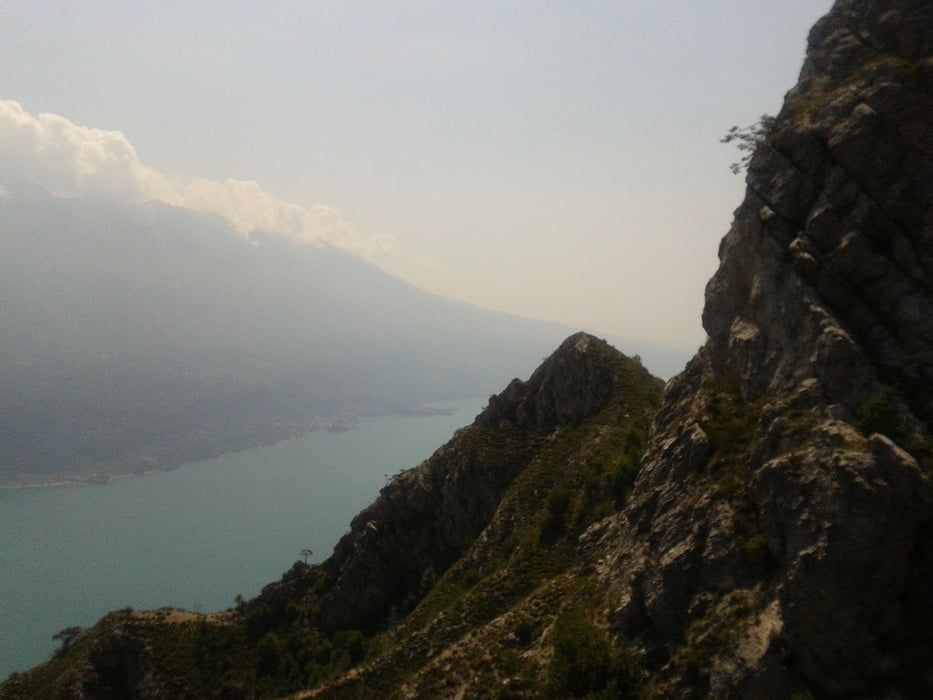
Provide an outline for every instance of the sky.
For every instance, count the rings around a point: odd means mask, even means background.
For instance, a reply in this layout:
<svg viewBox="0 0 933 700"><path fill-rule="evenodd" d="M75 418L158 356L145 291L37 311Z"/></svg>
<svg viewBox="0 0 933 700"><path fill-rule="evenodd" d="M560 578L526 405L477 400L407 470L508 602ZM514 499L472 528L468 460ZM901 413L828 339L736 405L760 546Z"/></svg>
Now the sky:
<svg viewBox="0 0 933 700"><path fill-rule="evenodd" d="M700 323L704 286L717 267L716 250L744 193L743 178L729 171L739 152L719 141L731 125L753 124L763 113L775 113L800 72L809 29L831 6L830 0L637 0L572 2L462 1L152 2L4 0L0 7L0 182L32 181L66 197L101 192L121 201L163 201L225 216L244 237L258 231L343 247L426 291L489 308L609 335L643 339L693 352L706 338Z"/></svg>

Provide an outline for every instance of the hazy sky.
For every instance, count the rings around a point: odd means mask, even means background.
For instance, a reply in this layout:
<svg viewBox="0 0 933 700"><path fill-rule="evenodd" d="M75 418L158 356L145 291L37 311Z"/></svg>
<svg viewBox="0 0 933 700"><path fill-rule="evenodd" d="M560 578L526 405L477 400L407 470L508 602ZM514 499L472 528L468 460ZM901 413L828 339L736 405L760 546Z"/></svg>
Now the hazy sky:
<svg viewBox="0 0 933 700"><path fill-rule="evenodd" d="M809 27L830 8L829 0L634 0L610 2L313 2L46 2L3 0L0 14L0 181L32 180L66 196L99 190L128 201L155 198L225 215L245 234L259 227L310 240L326 240L361 253L388 271L432 292L492 308L609 334L649 339L692 350L704 340L700 319L705 283L715 270L717 246L743 193L743 180L727 169L739 154L718 141L731 124L745 125L779 109L783 95L797 80Z"/></svg>

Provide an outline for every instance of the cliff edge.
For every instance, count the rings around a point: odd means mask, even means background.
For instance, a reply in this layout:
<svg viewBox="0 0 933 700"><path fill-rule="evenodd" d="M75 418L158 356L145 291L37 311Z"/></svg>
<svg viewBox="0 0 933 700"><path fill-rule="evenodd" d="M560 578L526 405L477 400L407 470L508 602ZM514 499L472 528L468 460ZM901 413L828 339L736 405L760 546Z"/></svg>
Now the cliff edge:
<svg viewBox="0 0 933 700"><path fill-rule="evenodd" d="M663 697L783 697L810 692L816 697L922 697L933 690L931 631L933 627L933 514L931 430L933 423L933 13L931 2L871 2L842 0L812 30L802 76L749 165L747 194L720 249L721 266L708 285L703 320L710 339L684 373L669 386L630 506L586 536L588 549L606 558L599 567L607 592L622 600L613 617L614 632L644 649Z"/></svg>

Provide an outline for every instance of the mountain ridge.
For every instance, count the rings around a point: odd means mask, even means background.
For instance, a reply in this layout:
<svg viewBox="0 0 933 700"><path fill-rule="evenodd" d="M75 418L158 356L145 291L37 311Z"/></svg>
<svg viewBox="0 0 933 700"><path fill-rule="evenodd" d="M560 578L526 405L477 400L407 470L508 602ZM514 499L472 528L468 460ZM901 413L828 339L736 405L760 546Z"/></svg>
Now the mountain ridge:
<svg viewBox="0 0 933 700"><path fill-rule="evenodd" d="M300 562L255 597L224 613L200 616L172 610L112 613L88 631L76 631L55 659L0 686L0 698L36 693L50 697L244 697L256 691L273 697L302 688L310 678L328 681L372 651L382 633L425 619L425 609L445 608L451 625L430 642L421 635L417 653L406 644L387 654L376 668L378 691L367 687L365 695L388 693L382 674L394 678L413 661L463 634L464 618L488 624L496 609L520 599L552 576L580 566L573 542L591 521L626 500L663 385L635 359L625 357L604 342L584 333L568 338L526 382L513 382L476 418L422 464L395 476L381 491L375 503L360 513L328 559L318 566ZM487 579L508 580L512 558L528 569L504 592ZM501 541L518 527L523 534L510 544ZM547 421L525 420L533 406ZM191 664L209 664L211 673L198 672ZM209 663L199 649L216 649ZM373 678L361 673L355 678L368 684ZM396 663L398 652L409 658L405 664ZM539 624L553 622L553 610ZM544 565L537 555L547 549Z"/></svg>
<svg viewBox="0 0 933 700"><path fill-rule="evenodd" d="M173 621L171 613L114 613L78 637L53 661L1 686L0 697L116 697L248 696L337 698L742 697L785 698L924 698L933 693L933 438L930 397L933 285L933 2L839 0L811 32L801 78L750 161L746 194L720 247L720 267L707 287L703 322L710 338L682 372L663 388L638 363L588 335L571 336L528 380L511 382L475 421L425 463L398 476L354 522L332 558L320 565L297 564L256 598L222 615Z"/></svg>
<svg viewBox="0 0 933 700"><path fill-rule="evenodd" d="M37 186L9 185L0 199L0 329L0 483L5 485L73 481L106 481L112 477L169 467L218 454L286 438L371 413L416 412L427 402L490 393L503 376L514 376L548 352L569 330L560 326L489 311L426 294L346 252L258 235L247 241L222 220L155 202L137 206L119 205L102 196L79 199L56 198Z"/></svg>

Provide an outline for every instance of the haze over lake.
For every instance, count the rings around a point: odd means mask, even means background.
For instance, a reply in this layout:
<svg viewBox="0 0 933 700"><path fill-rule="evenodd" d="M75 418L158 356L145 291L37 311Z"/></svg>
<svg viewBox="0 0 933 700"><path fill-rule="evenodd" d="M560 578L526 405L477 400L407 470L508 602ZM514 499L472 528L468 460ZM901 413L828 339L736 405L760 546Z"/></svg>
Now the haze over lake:
<svg viewBox="0 0 933 700"><path fill-rule="evenodd" d="M374 499L388 477L425 459L480 411L484 400L474 399L436 405L450 409L449 415L375 417L362 420L355 429L341 433L319 432L275 444L188 465L176 470L125 479L105 485L0 490L0 662L0 679L46 660L57 644L50 637L70 625L90 626L105 612L129 606L139 609L173 606L207 613L232 607L237 594L250 598L298 560L301 549L313 549L315 563L327 557L337 540L349 527L351 517Z"/></svg>

